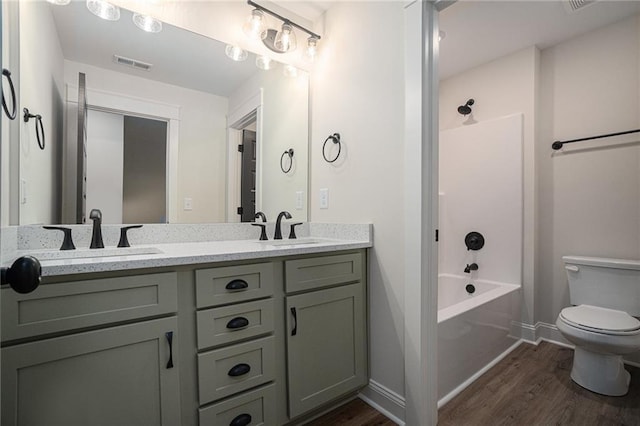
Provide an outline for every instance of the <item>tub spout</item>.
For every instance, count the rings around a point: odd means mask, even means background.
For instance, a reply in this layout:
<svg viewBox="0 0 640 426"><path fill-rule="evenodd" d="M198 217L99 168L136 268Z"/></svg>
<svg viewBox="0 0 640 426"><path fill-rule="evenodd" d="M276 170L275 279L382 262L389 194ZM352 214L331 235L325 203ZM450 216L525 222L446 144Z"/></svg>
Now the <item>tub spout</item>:
<svg viewBox="0 0 640 426"><path fill-rule="evenodd" d="M475 263L471 263L473 264L467 264L464 270L465 273L470 273L471 271L475 271L479 269L478 265Z"/></svg>

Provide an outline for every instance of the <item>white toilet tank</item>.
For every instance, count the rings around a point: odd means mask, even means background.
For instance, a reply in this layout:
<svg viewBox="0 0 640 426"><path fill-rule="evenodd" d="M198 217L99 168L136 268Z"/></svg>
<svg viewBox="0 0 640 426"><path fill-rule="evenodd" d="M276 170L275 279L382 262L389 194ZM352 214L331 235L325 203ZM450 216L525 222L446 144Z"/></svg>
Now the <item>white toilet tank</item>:
<svg viewBox="0 0 640 426"><path fill-rule="evenodd" d="M575 256L563 256L566 272L568 277L570 294L570 304L575 305L585 304L624 311L633 316L640 317L640 260L629 260Z"/></svg>

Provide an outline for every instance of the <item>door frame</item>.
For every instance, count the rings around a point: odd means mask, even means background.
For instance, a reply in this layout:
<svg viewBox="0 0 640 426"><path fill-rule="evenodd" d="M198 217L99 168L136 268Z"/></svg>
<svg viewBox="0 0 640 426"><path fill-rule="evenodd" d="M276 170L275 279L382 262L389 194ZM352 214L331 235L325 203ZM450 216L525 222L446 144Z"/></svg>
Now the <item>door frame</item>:
<svg viewBox="0 0 640 426"><path fill-rule="evenodd" d="M241 220L236 208L240 206L241 170L241 154L236 147L242 143L242 129L254 121L256 122L256 142L257 146L256 155L256 192L255 197L256 211L262 211L262 182L261 175L263 151L262 135L263 117L263 88L253 93L233 111L229 112L227 119L227 159L226 218L226 222L239 223Z"/></svg>
<svg viewBox="0 0 640 426"><path fill-rule="evenodd" d="M405 191L417 197L405 197L405 299L404 350L405 372L405 425L437 425L437 367L437 322L438 244L435 237L438 226L438 84L438 12L454 2L450 1L418 0L405 5Z"/></svg>
<svg viewBox="0 0 640 426"><path fill-rule="evenodd" d="M180 115L180 106L134 97L124 94L95 89L87 88L87 105L88 109L166 121L168 126L167 131L166 188L166 207L167 223L176 223L178 215L178 159ZM67 85L67 103L77 103L77 86ZM63 193L64 200L69 202L69 194ZM64 182L63 188L67 186L67 182ZM65 137L70 138L69 133ZM69 166L65 164L65 169Z"/></svg>

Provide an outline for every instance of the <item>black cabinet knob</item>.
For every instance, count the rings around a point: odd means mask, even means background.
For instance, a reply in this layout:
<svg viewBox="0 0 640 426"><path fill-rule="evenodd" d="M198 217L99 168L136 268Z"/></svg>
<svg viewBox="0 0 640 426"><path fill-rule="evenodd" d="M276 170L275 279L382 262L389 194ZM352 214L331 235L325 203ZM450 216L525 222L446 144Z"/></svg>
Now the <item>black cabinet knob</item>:
<svg viewBox="0 0 640 426"><path fill-rule="evenodd" d="M41 281L41 267L40 263L35 257L29 256L23 256L14 261L11 267L1 269L1 284L9 284L17 293L26 294L32 292L38 287Z"/></svg>

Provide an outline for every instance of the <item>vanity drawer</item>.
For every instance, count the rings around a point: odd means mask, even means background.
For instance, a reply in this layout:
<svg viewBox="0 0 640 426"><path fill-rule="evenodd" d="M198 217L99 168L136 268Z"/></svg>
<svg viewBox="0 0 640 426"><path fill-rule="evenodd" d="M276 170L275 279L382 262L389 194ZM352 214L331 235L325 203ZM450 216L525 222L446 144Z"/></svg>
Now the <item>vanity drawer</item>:
<svg viewBox="0 0 640 426"><path fill-rule="evenodd" d="M285 287L286 293L291 293L315 289L333 285L359 281L362 279L362 253L356 253L292 260L285 262Z"/></svg>
<svg viewBox="0 0 640 426"><path fill-rule="evenodd" d="M197 327L198 349L204 349L264 334L272 332L274 328L274 304L273 299L266 299L257 301L197 311Z"/></svg>
<svg viewBox="0 0 640 426"><path fill-rule="evenodd" d="M250 421L249 425L254 426L270 426L276 424L275 407L275 386L273 384L260 388L212 405L208 407L199 409L199 426L223 426L232 425L234 420L242 425L241 420Z"/></svg>
<svg viewBox="0 0 640 426"><path fill-rule="evenodd" d="M202 405L273 380L275 375L274 348L274 337L265 338L239 344L233 346L204 353L198 354L198 366L199 400Z"/></svg>
<svg viewBox="0 0 640 426"><path fill-rule="evenodd" d="M28 294L20 294L10 289L2 289L2 342L16 339L77 329L177 312L177 273L164 273L80 281L41 285L33 292Z"/></svg>
<svg viewBox="0 0 640 426"><path fill-rule="evenodd" d="M273 292L273 276L274 272L272 263L262 263L258 264L196 270L196 307L200 308L228 304L271 296Z"/></svg>

